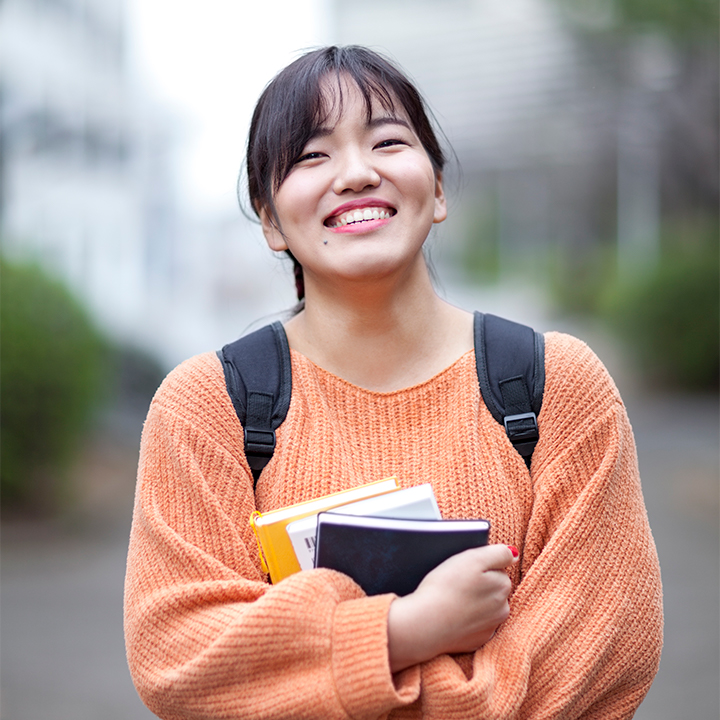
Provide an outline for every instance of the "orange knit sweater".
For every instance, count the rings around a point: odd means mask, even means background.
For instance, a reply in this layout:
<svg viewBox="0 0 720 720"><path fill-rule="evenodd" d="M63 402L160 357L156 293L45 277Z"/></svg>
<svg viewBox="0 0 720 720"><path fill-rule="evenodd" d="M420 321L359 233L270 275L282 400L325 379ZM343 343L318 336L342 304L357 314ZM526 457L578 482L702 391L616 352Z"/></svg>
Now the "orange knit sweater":
<svg viewBox="0 0 720 720"><path fill-rule="evenodd" d="M546 337L546 387L531 475L481 401L472 351L428 382L396 392L378 393L352 386L292 352L293 392L288 417L278 432L278 449L260 479L256 494L243 451L241 428L225 390L221 364L212 353L193 358L172 371L155 396L144 429L126 582L125 624L128 659L136 687L150 709L164 719L214 718L371 719L629 718L643 698L657 670L662 640L662 612L659 568L643 502L631 429L616 388L600 362L581 341L551 332ZM248 518L253 510L265 511L388 476L396 475L405 487L431 481L444 518L488 518L492 524L491 541L518 546L522 562L512 568L511 614L490 642L472 655L442 656L392 676L387 661L387 611L393 596L368 597L346 576L324 569L300 572L271 587L263 575Z"/></svg>

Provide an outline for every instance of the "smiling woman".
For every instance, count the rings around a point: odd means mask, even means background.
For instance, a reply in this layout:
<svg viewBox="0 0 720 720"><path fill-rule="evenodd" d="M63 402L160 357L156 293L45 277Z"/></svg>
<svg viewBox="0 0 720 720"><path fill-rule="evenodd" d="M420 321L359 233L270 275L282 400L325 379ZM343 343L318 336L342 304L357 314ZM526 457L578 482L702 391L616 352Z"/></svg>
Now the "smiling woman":
<svg viewBox="0 0 720 720"><path fill-rule="evenodd" d="M442 182L444 156L418 92L398 69L368 49L330 47L308 53L280 73L263 92L254 114L248 144L249 195L271 249L288 251L295 263L301 309L278 330L289 346L293 394L287 415L277 431L275 452L255 481L243 448L243 431L227 391L221 361L210 353L193 358L171 372L154 399L144 429L126 584L125 615L128 658L138 692L161 718L615 718L631 718L657 671L662 635L662 605L657 558L643 503L631 430L616 388L597 358L576 338L549 332L544 339L545 382L538 444L527 465L485 407L477 381L484 348L473 344L473 315L444 302L433 290L422 249L433 224L445 219L447 211ZM303 570L271 586L259 560L249 516L365 484L391 474L406 488L430 481L443 518L488 518L492 544L455 555L428 573L414 592L368 597L347 575L324 569Z"/></svg>

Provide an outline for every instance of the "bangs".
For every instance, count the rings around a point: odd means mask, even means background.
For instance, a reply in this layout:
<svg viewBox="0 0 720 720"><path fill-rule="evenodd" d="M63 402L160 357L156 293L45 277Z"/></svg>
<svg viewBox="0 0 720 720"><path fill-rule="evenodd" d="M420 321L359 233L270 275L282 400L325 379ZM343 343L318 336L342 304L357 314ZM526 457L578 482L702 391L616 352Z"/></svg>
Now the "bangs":
<svg viewBox="0 0 720 720"><path fill-rule="evenodd" d="M327 73L321 78L317 87L312 88L312 94L314 111L312 123L308 126L308 132L302 147L298 149L298 157L306 143L315 136L319 130L332 126L343 113L344 103L344 90L351 84L360 92L365 108L365 114L367 122L371 122L373 115L373 110L379 106L388 113L397 114L396 103L391 92L374 76L366 73L354 75L342 70L337 70L332 80ZM288 168L286 173L280 180L280 184L291 168Z"/></svg>

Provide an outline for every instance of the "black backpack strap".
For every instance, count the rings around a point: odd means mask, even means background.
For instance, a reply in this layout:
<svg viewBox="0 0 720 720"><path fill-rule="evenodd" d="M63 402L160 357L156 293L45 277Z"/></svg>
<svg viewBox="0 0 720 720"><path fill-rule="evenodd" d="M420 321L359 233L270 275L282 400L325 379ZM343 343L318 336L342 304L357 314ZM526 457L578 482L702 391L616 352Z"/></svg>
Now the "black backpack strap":
<svg viewBox="0 0 720 720"><path fill-rule="evenodd" d="M290 350L284 328L280 322L275 322L225 346L217 353L222 363L228 393L244 430L244 441L245 453L256 484L261 472L273 456L276 442L275 431L285 419L289 407L292 387Z"/></svg>
<svg viewBox="0 0 720 720"><path fill-rule="evenodd" d="M474 332L477 373L482 396L488 409L499 424L504 425L510 441L529 467L534 449L539 437L537 418L541 408L545 379L544 356L544 336L531 328L493 315L476 312L474 318Z"/></svg>

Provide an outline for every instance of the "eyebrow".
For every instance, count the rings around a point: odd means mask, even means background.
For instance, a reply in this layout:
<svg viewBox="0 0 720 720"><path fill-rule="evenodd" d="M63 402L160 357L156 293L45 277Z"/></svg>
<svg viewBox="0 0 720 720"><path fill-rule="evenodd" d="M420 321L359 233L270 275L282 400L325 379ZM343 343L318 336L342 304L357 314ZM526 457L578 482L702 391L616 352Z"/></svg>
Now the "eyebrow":
<svg viewBox="0 0 720 720"><path fill-rule="evenodd" d="M369 128L373 128L391 124L403 126L409 130L412 130L408 122L401 118L396 116L380 116L382 117L373 118L369 121L368 126Z"/></svg>
<svg viewBox="0 0 720 720"><path fill-rule="evenodd" d="M400 125L412 131L410 124L402 118L395 116L386 116L388 115L372 118L367 124L366 128L372 129L386 125ZM325 126L316 129L310 139L320 138L329 136L333 132L333 128Z"/></svg>

